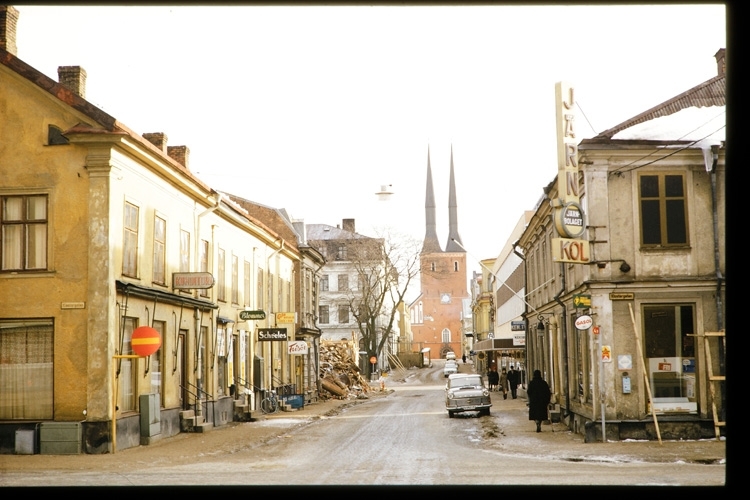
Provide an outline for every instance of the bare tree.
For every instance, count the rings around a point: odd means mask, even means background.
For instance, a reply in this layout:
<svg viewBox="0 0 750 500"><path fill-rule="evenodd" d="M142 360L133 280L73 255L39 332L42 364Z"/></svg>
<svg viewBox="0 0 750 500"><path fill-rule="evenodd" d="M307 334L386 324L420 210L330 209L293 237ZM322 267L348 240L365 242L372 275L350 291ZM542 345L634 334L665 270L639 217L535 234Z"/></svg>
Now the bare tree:
<svg viewBox="0 0 750 500"><path fill-rule="evenodd" d="M368 356L379 357L386 344L391 337L397 320L398 306L403 300L410 286L415 282L420 270L420 262L419 255L421 242L408 236L396 234L387 229L381 231L380 237L355 240L349 243L349 258L356 272L358 281L356 290L350 293L349 302L352 314L358 326L362 345ZM368 363L367 368L368 376L372 366Z"/></svg>

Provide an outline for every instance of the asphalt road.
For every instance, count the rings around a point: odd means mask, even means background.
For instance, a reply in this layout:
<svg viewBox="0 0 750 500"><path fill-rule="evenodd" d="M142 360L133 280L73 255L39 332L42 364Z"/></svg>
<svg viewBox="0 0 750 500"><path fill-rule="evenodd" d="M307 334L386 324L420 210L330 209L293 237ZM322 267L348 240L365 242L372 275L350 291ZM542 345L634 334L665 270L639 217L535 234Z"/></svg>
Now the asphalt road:
<svg viewBox="0 0 750 500"><path fill-rule="evenodd" d="M444 408L442 362L436 361L431 368L390 375L385 393L372 393L368 399L320 403L290 414L277 414L258 422L238 424L203 435L183 434L153 444L108 455L42 456L0 456L0 486L73 486L346 485L554 485L723 486L727 482L724 441L583 443L583 438L568 431L562 424L544 425L542 433L536 433L534 423L528 421L525 399L507 400L493 394L493 407L490 417L468 412L449 419Z"/></svg>

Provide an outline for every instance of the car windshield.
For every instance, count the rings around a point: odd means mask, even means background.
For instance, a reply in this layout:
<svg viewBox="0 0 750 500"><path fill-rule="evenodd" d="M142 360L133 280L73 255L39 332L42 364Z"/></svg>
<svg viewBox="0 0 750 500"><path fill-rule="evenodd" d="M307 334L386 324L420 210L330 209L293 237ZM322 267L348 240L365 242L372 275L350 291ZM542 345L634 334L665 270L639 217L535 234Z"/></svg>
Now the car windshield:
<svg viewBox="0 0 750 500"><path fill-rule="evenodd" d="M451 388L474 387L480 386L482 385L480 377L469 377L451 380Z"/></svg>

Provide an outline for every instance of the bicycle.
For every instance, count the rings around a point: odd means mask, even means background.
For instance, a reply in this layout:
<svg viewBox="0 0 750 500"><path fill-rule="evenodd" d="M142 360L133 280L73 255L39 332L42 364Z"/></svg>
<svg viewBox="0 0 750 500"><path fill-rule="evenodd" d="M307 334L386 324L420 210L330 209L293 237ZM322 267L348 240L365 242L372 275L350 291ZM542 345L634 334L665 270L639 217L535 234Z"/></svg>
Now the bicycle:
<svg viewBox="0 0 750 500"><path fill-rule="evenodd" d="M271 414L277 412L280 406L279 402L278 397L275 390L266 391L266 396L262 399L260 407L262 412L266 414Z"/></svg>

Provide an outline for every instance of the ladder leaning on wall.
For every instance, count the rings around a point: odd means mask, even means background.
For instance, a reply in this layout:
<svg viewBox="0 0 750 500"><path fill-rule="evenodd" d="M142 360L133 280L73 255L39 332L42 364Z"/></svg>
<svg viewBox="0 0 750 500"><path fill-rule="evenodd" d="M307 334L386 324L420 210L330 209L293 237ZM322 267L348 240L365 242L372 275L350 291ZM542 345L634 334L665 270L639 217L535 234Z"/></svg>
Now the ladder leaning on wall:
<svg viewBox="0 0 750 500"><path fill-rule="evenodd" d="M706 332L694 336L699 337L703 337L704 342L703 359L703 364L706 368L708 377L708 382L711 398L712 410L716 439L720 440L720 428L726 426L726 422L720 420L720 417L716 402L717 400L717 385L725 381L727 376L720 374L714 374L713 358L711 354L710 344L712 338L718 338L719 342L724 342L725 334L725 330L715 332Z"/></svg>

